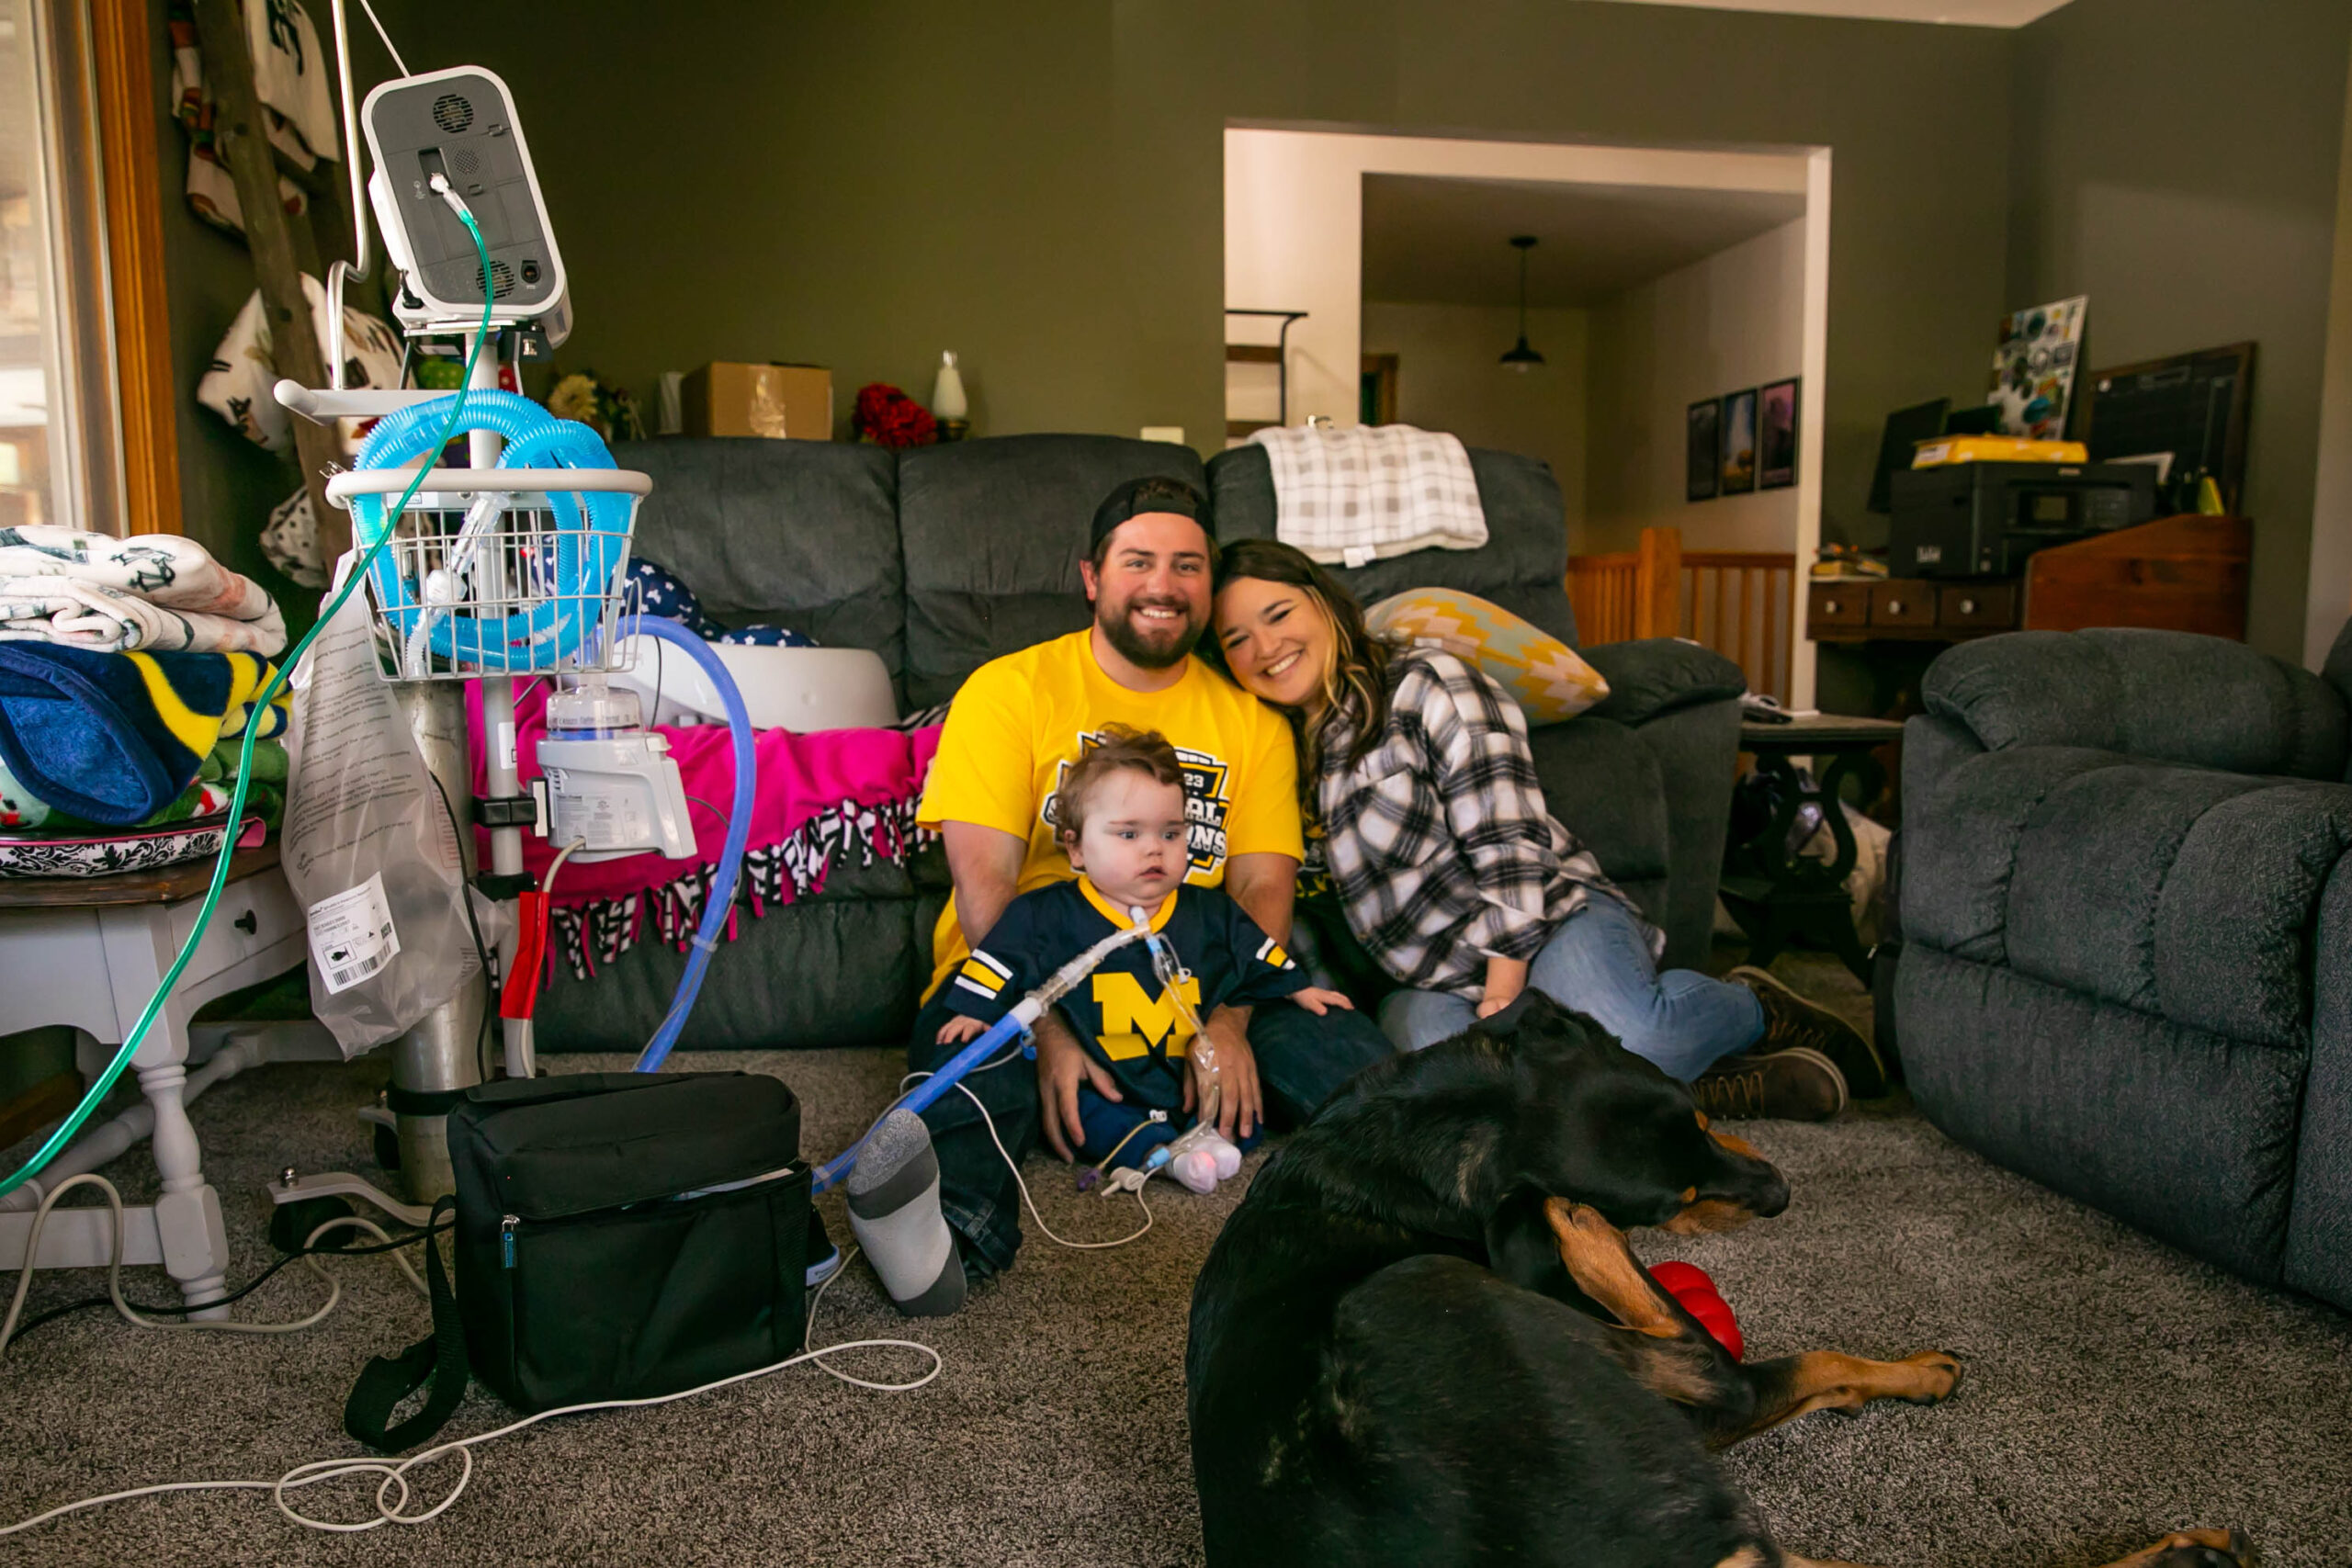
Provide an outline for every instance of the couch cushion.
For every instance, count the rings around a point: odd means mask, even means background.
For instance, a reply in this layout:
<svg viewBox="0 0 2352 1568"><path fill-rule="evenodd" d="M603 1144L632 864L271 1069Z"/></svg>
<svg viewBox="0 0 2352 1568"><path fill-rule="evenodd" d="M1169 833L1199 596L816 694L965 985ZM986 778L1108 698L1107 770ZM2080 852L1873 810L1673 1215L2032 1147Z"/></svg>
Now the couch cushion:
<svg viewBox="0 0 2352 1568"><path fill-rule="evenodd" d="M904 584L897 517L897 467L893 454L879 447L800 440L673 437L621 445L614 449L618 466L648 473L654 488L639 508L633 549L674 572L695 592L707 614L728 625L770 624L806 633L824 646L868 648L881 656L897 682L905 665Z"/></svg>
<svg viewBox="0 0 2352 1568"><path fill-rule="evenodd" d="M2352 706L2322 678L2224 638L2143 629L2106 629L2070 633L2026 631L1962 644L1939 657L1921 683L1927 711L1961 721L1990 750L2024 746L2078 746L2232 772L2343 780L2352 739Z"/></svg>
<svg viewBox="0 0 2352 1568"><path fill-rule="evenodd" d="M825 895L771 908L760 919L738 919L735 941L722 942L679 1043L685 1050L752 1050L881 1044L903 1047L928 970L930 924L922 920L923 901L905 897L854 897L844 876ZM586 980L560 962L537 1006L539 1048L544 1052L639 1051L670 1009L688 955L658 941L641 941Z"/></svg>
<svg viewBox="0 0 2352 1568"><path fill-rule="evenodd" d="M2285 1282L2321 1296L2352 1313L2352 964L2339 956L2352 952L2352 859L2340 863L2322 904L2316 937L2320 951L2340 955L2318 974L2309 1072L2305 1084L2284 1271Z"/></svg>
<svg viewBox="0 0 2352 1568"><path fill-rule="evenodd" d="M2304 1062L2301 1053L2250 1046L2006 970L1957 958L1913 942L1905 946L1894 977L1905 1077L1918 1106L1940 1129L1984 1156L2222 1266L2258 1280L2277 1280L2287 1229Z"/></svg>
<svg viewBox="0 0 2352 1568"><path fill-rule="evenodd" d="M1591 849L1608 875L1620 883L1666 877L1669 870L1667 794L1656 753L1629 728L1610 720L1586 716L1531 731L1530 743L1547 808L1570 832Z"/></svg>
<svg viewBox="0 0 2352 1568"><path fill-rule="evenodd" d="M2347 620L2336 637L2324 666L2324 675L2345 702L2348 709L2352 709L2352 620ZM2346 782L2352 782L2352 757L2347 757Z"/></svg>
<svg viewBox="0 0 2352 1568"><path fill-rule="evenodd" d="M1096 508L1115 486L1136 478L1162 475L1206 489L1199 457L1188 447L1111 436L1042 434L1002 437L913 449L903 456L899 469L899 524L906 564L908 701L917 706L946 700L979 664L1089 625L1090 614L1079 570Z"/></svg>
<svg viewBox="0 0 2352 1568"><path fill-rule="evenodd" d="M1565 589L1567 553L1564 502L1549 466L1535 458L1474 447L1469 454L1489 533L1489 544L1475 551L1429 549L1371 563L1362 569L1329 568L1362 604L1369 605L1400 592L1421 587L1454 588L1484 597L1574 647L1575 620ZM1221 452L1207 467L1222 540L1276 537L1277 505L1265 448L1255 444Z"/></svg>
<svg viewBox="0 0 2352 1568"><path fill-rule="evenodd" d="M1905 924L1915 941L2227 1038L2295 1048L2308 1041L2318 900L2352 840L2352 786L2164 766L2086 749L2034 747L1970 757L1951 769L1907 813Z"/></svg>
<svg viewBox="0 0 2352 1568"><path fill-rule="evenodd" d="M1608 684L1609 694L1590 710L1592 716L1637 726L1690 706L1740 698L1748 686L1740 666L1712 649L1678 637L1638 639L1597 646L1586 651L1587 660Z"/></svg>

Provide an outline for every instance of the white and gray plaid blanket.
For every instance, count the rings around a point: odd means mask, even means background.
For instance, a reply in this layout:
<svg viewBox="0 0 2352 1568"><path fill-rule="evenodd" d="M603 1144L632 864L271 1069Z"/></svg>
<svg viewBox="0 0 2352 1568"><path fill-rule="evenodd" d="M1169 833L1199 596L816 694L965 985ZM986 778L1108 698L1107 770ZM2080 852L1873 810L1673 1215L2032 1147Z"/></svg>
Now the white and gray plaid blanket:
<svg viewBox="0 0 2352 1568"><path fill-rule="evenodd" d="M1427 547L1474 549L1487 544L1488 533L1467 451L1456 436L1402 425L1338 429L1271 428L1256 431L1250 439L1267 449L1278 504L1277 536L1320 563L1355 566Z"/></svg>

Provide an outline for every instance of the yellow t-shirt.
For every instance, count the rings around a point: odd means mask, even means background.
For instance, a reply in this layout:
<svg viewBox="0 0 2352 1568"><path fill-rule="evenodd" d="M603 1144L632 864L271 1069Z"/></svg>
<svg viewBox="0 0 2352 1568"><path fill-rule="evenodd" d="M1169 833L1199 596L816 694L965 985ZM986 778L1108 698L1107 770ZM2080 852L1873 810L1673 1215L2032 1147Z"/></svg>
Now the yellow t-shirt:
<svg viewBox="0 0 2352 1568"><path fill-rule="evenodd" d="M919 823L931 829L954 819L1025 837L1028 847L1015 892L1023 893L1074 875L1057 838L1053 814L1060 777L1107 723L1162 733L1176 749L1183 767L1191 861L1185 881L1203 886L1221 886L1229 856L1277 852L1298 860L1303 852L1292 735L1283 717L1193 658L1175 684L1153 694L1130 690L1104 675L1082 630L991 661L974 672L956 695L919 808ZM934 930L934 971L926 997L968 953L951 899Z"/></svg>

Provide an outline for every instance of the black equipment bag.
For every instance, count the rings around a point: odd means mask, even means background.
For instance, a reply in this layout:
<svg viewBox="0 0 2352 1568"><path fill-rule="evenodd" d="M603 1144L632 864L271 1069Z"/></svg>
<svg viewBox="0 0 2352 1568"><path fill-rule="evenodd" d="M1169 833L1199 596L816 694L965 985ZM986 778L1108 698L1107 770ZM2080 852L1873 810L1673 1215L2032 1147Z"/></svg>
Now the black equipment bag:
<svg viewBox="0 0 2352 1568"><path fill-rule="evenodd" d="M346 1404L345 1431L378 1451L395 1452L428 1438L462 1400L469 1371L520 1412L674 1393L784 1360L803 1348L810 1171L798 1158L799 1107L786 1085L763 1074L616 1074L506 1080L469 1089L447 1119L457 1195L435 1205L434 1222L455 1208L456 1292L452 1297L435 1239L425 1243L435 1334L400 1355L371 1360ZM424 1409L393 1427L392 1408L430 1381Z"/></svg>

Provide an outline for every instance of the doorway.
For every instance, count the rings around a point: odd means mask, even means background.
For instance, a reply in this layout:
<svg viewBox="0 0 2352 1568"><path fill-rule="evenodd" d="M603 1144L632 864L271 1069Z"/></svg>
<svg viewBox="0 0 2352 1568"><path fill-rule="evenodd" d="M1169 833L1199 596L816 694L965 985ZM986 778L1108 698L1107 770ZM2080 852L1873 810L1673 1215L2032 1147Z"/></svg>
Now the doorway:
<svg viewBox="0 0 2352 1568"><path fill-rule="evenodd" d="M1818 545L1829 186L1829 150L1711 151L1421 138L1251 126L1226 131L1227 305L1297 312L1277 363L1256 372L1286 384L1287 423L1403 423L1544 459L1560 483L1569 551L1586 558L1638 554L1646 530L1675 530L1684 568L1677 599L1703 641L1723 585L1688 578L1718 558L1770 558L1781 570L1757 576L1755 626L1799 626L1799 562ZM1689 482L1690 410L1705 402L1730 409L1735 428L1755 430L1751 402L1769 388L1786 420L1774 430L1792 457L1763 484L1751 450L1731 468L1735 493L1697 498ZM1792 638L1785 646L1730 654L1758 667L1784 702L1812 704L1812 647ZM1229 407L1251 396L1250 382L1228 369ZM1230 340L1250 341L1243 318L1228 317Z"/></svg>

